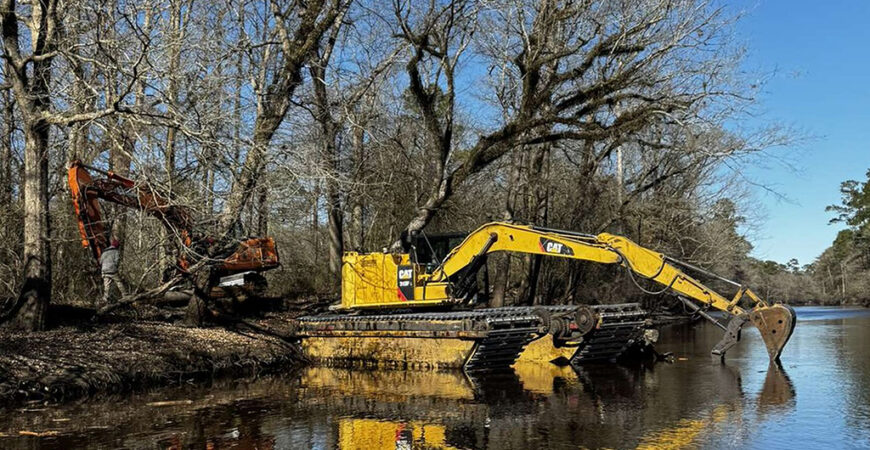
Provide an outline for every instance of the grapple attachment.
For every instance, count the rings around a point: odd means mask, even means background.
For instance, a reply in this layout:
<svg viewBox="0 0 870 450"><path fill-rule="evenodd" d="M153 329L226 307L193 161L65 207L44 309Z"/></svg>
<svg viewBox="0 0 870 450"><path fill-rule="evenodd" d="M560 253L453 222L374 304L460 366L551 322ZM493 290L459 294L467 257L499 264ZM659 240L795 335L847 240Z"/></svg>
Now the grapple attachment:
<svg viewBox="0 0 870 450"><path fill-rule="evenodd" d="M771 361L775 362L779 360L782 350L788 342L795 328L796 316L794 310L789 306L780 304L776 304L771 306L756 308L749 312L751 322L754 324L759 331L768 351Z"/></svg>

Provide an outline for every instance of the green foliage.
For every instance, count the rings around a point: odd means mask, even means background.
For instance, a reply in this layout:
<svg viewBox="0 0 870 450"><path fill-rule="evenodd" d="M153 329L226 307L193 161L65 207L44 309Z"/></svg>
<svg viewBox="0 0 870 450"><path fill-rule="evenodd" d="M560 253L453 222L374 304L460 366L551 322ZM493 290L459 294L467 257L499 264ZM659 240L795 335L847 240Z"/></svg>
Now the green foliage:
<svg viewBox="0 0 870 450"><path fill-rule="evenodd" d="M865 229L870 223L870 168L866 173L868 180L864 182L860 182L855 180L848 180L841 183L842 204L828 206L825 211L834 212L838 215L829 221L832 223L844 223L855 229Z"/></svg>
<svg viewBox="0 0 870 450"><path fill-rule="evenodd" d="M835 217L830 220L831 224L840 223L847 224L850 228L839 234L833 245L839 256L845 256L844 252L850 249L866 252L870 251L870 169L867 170L867 181L846 180L842 183L840 188L842 200L840 205L829 205L825 211L836 213Z"/></svg>
<svg viewBox="0 0 870 450"><path fill-rule="evenodd" d="M835 217L831 219L830 224L844 224L849 227L839 231L833 242L813 263L800 267L796 260L792 260L785 266L771 261L759 262L757 265L766 286L775 298L779 294L781 300L793 303L806 302L824 304L861 304L870 305L870 235L870 169L866 181L847 180L842 183L840 189L842 196L841 204L828 206L825 211L836 213Z"/></svg>

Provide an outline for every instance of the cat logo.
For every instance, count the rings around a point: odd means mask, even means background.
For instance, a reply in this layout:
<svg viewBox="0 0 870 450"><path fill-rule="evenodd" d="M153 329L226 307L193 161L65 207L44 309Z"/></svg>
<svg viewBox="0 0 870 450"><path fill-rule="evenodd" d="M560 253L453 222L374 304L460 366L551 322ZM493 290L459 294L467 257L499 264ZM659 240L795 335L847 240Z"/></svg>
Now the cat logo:
<svg viewBox="0 0 870 450"><path fill-rule="evenodd" d="M414 299L414 269L412 265L399 265L397 268L397 296L400 301L408 301Z"/></svg>
<svg viewBox="0 0 870 450"><path fill-rule="evenodd" d="M548 242L546 248L546 252L553 253L561 253L562 247L563 249L563 244L554 242Z"/></svg>
<svg viewBox="0 0 870 450"><path fill-rule="evenodd" d="M563 255L570 256L574 255L573 249L568 246L564 244L547 238L541 237L539 243L540 248L543 252L551 254Z"/></svg>

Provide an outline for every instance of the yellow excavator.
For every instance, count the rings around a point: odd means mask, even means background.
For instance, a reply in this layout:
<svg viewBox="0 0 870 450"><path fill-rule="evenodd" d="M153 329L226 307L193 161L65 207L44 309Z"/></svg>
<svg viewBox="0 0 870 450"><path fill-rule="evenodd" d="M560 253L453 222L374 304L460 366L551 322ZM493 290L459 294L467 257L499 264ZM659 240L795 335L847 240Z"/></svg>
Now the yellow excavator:
<svg viewBox="0 0 870 450"><path fill-rule="evenodd" d="M530 358L549 358L555 353L565 355L572 364L616 359L634 347L654 339L647 313L636 303L594 306L576 305L488 308L473 308L478 291L478 275L490 253L507 252L549 256L624 266L637 286L650 294L673 293L696 313L724 329L725 336L712 352L721 356L738 341L742 327L749 321L758 328L772 361L778 360L795 327L795 312L787 305L766 303L749 288L641 246L626 238L606 233L596 235L524 225L494 222L479 227L440 259L431 245L432 260L422 261L415 245L404 253L346 253L343 259L341 304L334 307L334 313L298 318L297 329L304 353L314 361L372 366L438 368L461 367L468 371L489 370L509 367L530 352L530 343L544 339L555 352L537 351ZM728 299L687 274L683 269L700 273L734 285L737 293ZM711 307L732 317L726 326L708 313ZM662 287L654 292L641 284L655 282Z"/></svg>

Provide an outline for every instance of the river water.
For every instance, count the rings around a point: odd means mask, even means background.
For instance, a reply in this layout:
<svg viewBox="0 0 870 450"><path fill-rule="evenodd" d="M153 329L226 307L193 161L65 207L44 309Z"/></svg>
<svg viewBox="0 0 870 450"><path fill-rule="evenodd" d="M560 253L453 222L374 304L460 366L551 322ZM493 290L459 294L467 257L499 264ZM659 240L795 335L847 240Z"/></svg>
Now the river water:
<svg viewBox="0 0 870 450"><path fill-rule="evenodd" d="M721 336L721 330L707 324L665 327L657 349L674 353L675 361L646 367L590 366L577 370L552 366L518 367L513 373L473 380L460 373L400 372L367 372L322 368L304 368L291 374L161 389L120 396L108 396L55 406L35 405L0 412L0 448L285 448L316 449L493 448L498 450L536 448L638 448L686 447L715 448L870 448L870 310L820 307L797 308L798 322L793 338L784 352L782 369L768 365L766 352L755 328L747 327L741 342L729 352L725 365L711 358L708 352Z"/></svg>

